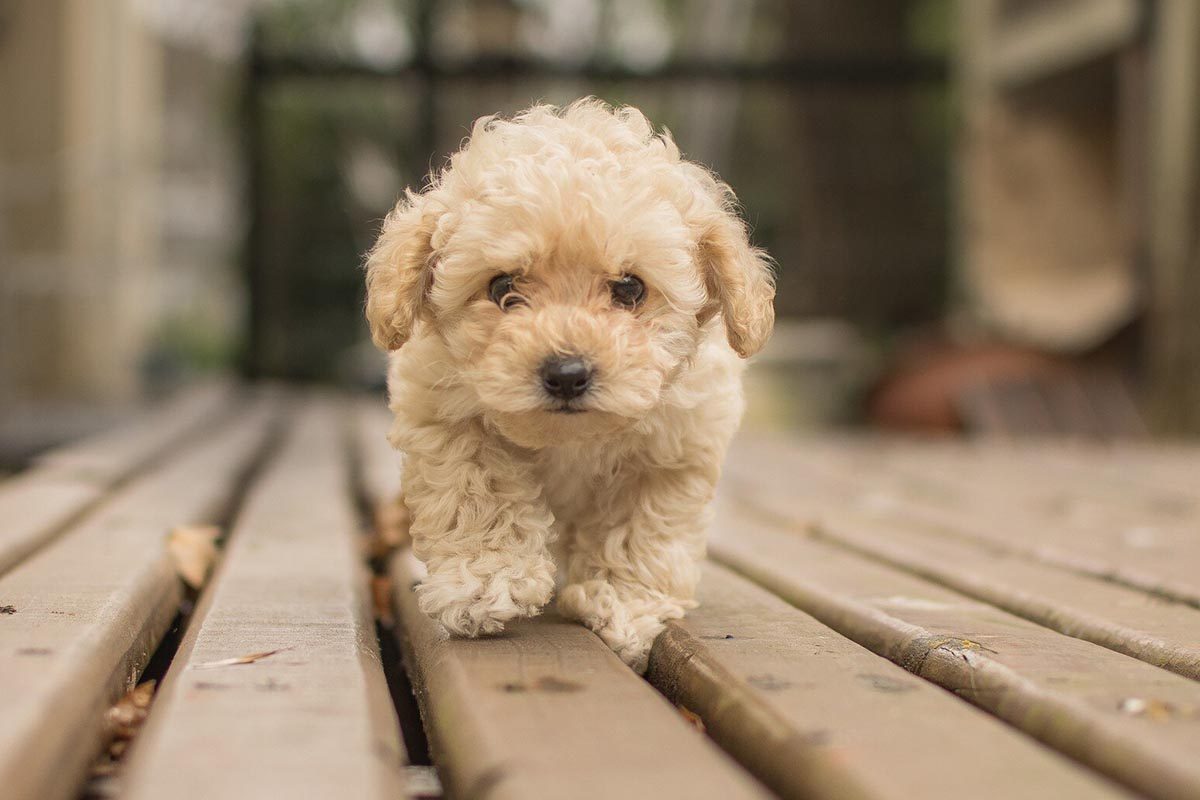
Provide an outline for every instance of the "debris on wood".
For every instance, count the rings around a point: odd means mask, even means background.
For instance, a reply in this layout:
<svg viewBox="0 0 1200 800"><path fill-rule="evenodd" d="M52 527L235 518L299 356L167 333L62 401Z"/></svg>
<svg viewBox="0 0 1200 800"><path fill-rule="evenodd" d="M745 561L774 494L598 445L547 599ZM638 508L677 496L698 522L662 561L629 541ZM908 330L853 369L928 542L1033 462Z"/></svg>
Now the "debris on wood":
<svg viewBox="0 0 1200 800"><path fill-rule="evenodd" d="M699 715L682 705L678 705L677 710L687 723L688 723L699 732L703 734L706 733L706 727L704 721Z"/></svg>
<svg viewBox="0 0 1200 800"><path fill-rule="evenodd" d="M395 623L391 603L391 581L385 576L376 575L371 578L371 591L375 617L381 622L389 626Z"/></svg>
<svg viewBox="0 0 1200 800"><path fill-rule="evenodd" d="M230 666L250 664L288 650L293 649L290 647L285 647L272 650L255 653L243 656L227 658L215 661L198 663L191 665L190 669L206 669Z"/></svg>
<svg viewBox="0 0 1200 800"><path fill-rule="evenodd" d="M391 550L396 550L406 546L410 543L409 529L410 525L410 517L407 507L400 498L395 498L389 501L377 504L375 508L374 520L378 538Z"/></svg>
<svg viewBox="0 0 1200 800"><path fill-rule="evenodd" d="M1123 699L1117 706L1120 711L1131 716L1143 717L1156 721L1165 721L1175 718L1194 718L1200 716L1200 709L1180 706L1155 698L1128 697Z"/></svg>
<svg viewBox="0 0 1200 800"><path fill-rule="evenodd" d="M500 689L508 693L515 693L531 691L551 693L566 693L580 691L585 687L578 683L561 679L551 675L547 675L538 678L531 682L507 682L500 685Z"/></svg>
<svg viewBox="0 0 1200 800"><path fill-rule="evenodd" d="M434 800L443 797L443 788L439 777L436 768L431 766L407 766L405 770L405 795L408 800Z"/></svg>
<svg viewBox="0 0 1200 800"><path fill-rule="evenodd" d="M107 710L104 718L105 728L110 740L108 748L100 754L92 766L88 781L81 795L82 800L109 800L120 796L120 783L118 771L131 741L137 734L147 718L156 687L156 680L149 680L134 687Z"/></svg>
<svg viewBox="0 0 1200 800"><path fill-rule="evenodd" d="M114 738L114 746L119 742L119 749L123 750L125 742L133 738L147 717L156 687L156 680L149 680L136 686L122 697L118 702L109 708L105 715L105 724L108 731Z"/></svg>
<svg viewBox="0 0 1200 800"><path fill-rule="evenodd" d="M220 527L208 525L190 525L177 527L171 531L167 543L168 551L181 578L193 589L199 589L204 583L216 560L217 554L216 543L220 536Z"/></svg>
<svg viewBox="0 0 1200 800"><path fill-rule="evenodd" d="M372 523L365 544L365 558L382 563L386 561L392 553L405 547L411 543L409 532L410 517L407 509L399 498L375 504L372 509Z"/></svg>

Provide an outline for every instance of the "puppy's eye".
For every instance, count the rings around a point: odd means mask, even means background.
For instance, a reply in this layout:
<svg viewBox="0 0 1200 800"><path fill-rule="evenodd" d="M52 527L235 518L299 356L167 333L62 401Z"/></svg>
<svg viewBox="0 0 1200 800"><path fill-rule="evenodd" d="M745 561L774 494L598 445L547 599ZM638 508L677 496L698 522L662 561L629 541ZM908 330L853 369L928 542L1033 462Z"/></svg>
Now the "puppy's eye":
<svg viewBox="0 0 1200 800"><path fill-rule="evenodd" d="M518 305L525 304L525 299L515 292L513 275L503 274L494 278L489 285L488 293L489 299L503 310L508 310Z"/></svg>
<svg viewBox="0 0 1200 800"><path fill-rule="evenodd" d="M644 283L634 275L625 275L611 283L611 291L614 303L625 308L632 308L639 304L645 297L646 291Z"/></svg>

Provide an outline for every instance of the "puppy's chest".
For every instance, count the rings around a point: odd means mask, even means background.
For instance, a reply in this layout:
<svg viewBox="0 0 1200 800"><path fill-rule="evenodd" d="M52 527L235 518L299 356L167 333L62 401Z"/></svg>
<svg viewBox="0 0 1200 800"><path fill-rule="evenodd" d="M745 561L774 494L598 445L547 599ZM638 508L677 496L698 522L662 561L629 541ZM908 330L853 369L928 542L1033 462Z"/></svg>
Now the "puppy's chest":
<svg viewBox="0 0 1200 800"><path fill-rule="evenodd" d="M555 515L561 520L592 515L609 504L613 492L621 492L628 483L636 480L640 471L638 460L626 457L616 457L613 453L586 447L565 447L541 451L535 469L542 486L543 494Z"/></svg>

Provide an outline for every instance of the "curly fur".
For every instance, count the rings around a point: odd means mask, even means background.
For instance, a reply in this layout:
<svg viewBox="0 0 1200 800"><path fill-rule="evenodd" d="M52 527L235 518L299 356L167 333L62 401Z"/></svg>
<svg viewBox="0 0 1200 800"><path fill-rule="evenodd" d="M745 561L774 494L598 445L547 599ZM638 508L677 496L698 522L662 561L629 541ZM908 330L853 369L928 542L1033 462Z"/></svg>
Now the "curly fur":
<svg viewBox="0 0 1200 800"><path fill-rule="evenodd" d="M683 159L668 132L656 133L641 112L586 99L562 109L538 105L509 120L490 117L477 121L469 140L420 194L410 190L386 219L377 243L367 257L367 315L376 345L391 352L388 389L395 420L389 440L404 453L403 488L415 553L429 571L418 591L421 607L457 635L498 633L508 620L536 615L551 598L560 566L559 609L592 629L630 665L643 670L650 645L666 621L692 607L711 499L724 452L742 416L741 360L760 349L772 331L774 283L766 254L751 246L732 191L707 170ZM574 414L561 413L540 385L538 366L552 354L582 356L596 377ZM647 285L646 299L632 311L613 304L610 283L624 274L635 274ZM515 290L526 302L505 311L488 299L489 282L502 273L515 275Z"/></svg>

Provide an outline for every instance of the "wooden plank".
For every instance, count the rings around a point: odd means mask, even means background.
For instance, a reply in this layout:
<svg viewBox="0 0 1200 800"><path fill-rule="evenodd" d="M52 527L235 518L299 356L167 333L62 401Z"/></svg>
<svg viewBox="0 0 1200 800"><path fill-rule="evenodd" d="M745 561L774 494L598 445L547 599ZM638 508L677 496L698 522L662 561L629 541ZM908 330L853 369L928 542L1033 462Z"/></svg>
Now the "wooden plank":
<svg viewBox="0 0 1200 800"><path fill-rule="evenodd" d="M893 798L969 796L976 798L1092 798L1124 796L1124 792L992 718L843 637L778 598L717 565L706 563L700 588L700 607L659 637L652 652L648 677L670 698L702 716L709 735L779 794L786 797Z"/></svg>
<svg viewBox="0 0 1200 800"><path fill-rule="evenodd" d="M1200 213L1200 193L1196 189L1200 176L1200 6L1193 0L1161 0L1154 4L1155 21L1150 48L1149 176L1149 277L1146 346L1153 417L1159 432L1194 437L1200 433L1200 320L1195 310L1195 298L1200 295L1200 239L1195 221Z"/></svg>
<svg viewBox="0 0 1200 800"><path fill-rule="evenodd" d="M183 589L165 545L168 533L178 525L219 522L228 511L269 430L276 404L261 401L187 450L121 490L93 515L0 579L0 605L11 609L0 618L0 781L6 798L40 800L75 797L91 762L103 744L103 711L135 682L178 609Z"/></svg>
<svg viewBox="0 0 1200 800"><path fill-rule="evenodd" d="M1200 521L1190 506L1155 501L1156 494L1142 498L1134 509L1121 509L1121 491L1109 487L1106 495L1080 491L1078 484L1062 477L1059 468L1045 467L1035 451L1021 459L1014 449L1009 462L999 465L983 446L972 450L976 458L952 459L940 468L933 466L938 458L919 446L859 443L842 452L837 444L813 442L772 443L742 441L731 453L727 472L753 482L774 481L780 491L841 503L885 521L913 525L945 536L984 544L995 552L1012 554L1200 608L1200 574L1193 566L1200 561L1200 538L1194 534ZM893 468L897 460L906 463L902 469Z"/></svg>
<svg viewBox="0 0 1200 800"><path fill-rule="evenodd" d="M1067 448L1050 446L1003 448L996 452L982 445L967 451L903 447L893 450L893 459L910 483L921 477L937 504L922 500L920 514L934 524L963 531L974 539L1020 548L1030 557L1200 608L1200 578L1192 565L1200 562L1200 508L1195 499L1167 484L1140 486L1131 476L1148 470L1148 464L1163 462L1152 450L1117 445L1101 451L1079 447L1077 457L1061 458ZM1104 481L1089 464L1102 457L1115 468ZM1200 471L1199 450L1191 457L1190 471L1182 464L1177 467L1179 476Z"/></svg>
<svg viewBox="0 0 1200 800"><path fill-rule="evenodd" d="M290 426L289 438L250 494L236 522L223 563L200 604L129 763L124 796L129 798L400 797L405 755L383 672L367 590L367 574L360 553L360 523L352 500L344 424L345 405L325 398L310 405ZM274 654L248 664L216 665L227 659L268 652Z"/></svg>
<svg viewBox="0 0 1200 800"><path fill-rule="evenodd" d="M1085 486L1089 483L1097 494L1110 489L1152 504L1164 499L1168 506L1186 507L1194 514L1200 507L1200 484L1194 479L1200 466L1200 447L1180 441L1172 442L1160 440L1148 445L1124 441L1106 445L1088 445L1075 441L1053 442L1034 447L1033 452L1041 462L1068 470Z"/></svg>
<svg viewBox="0 0 1200 800"><path fill-rule="evenodd" d="M1096 510L1098 520L1115 513L1144 521L1165 522L1200 522L1200 487L1193 476L1200 467L1200 447L1185 448L1162 445L1142 446L1126 441L1100 445L1066 439L1028 440L1002 444L987 440L940 442L861 442L857 462L874 462L908 478L952 482L962 489L988 493L1019 492L1028 497L1031 505L1047 511L1071 511L1071 522L1079 516L1077 505ZM844 454L850 449L832 442L833 451Z"/></svg>
<svg viewBox="0 0 1200 800"><path fill-rule="evenodd" d="M950 540L921 529L884 524L831 508L821 511L815 527L810 529L814 537L841 545L1063 633L1100 645L1192 679L1200 680L1200 611L1185 604L1169 602L1142 592L1018 557L998 553L980 544Z"/></svg>
<svg viewBox="0 0 1200 800"><path fill-rule="evenodd" d="M1200 684L1084 641L1067 637L933 584L818 541L809 540L741 515L724 517L712 546L714 557L856 642L974 703L1061 752L1135 790L1160 799L1195 798L1200 791L1200 762L1194 756L1200 748Z"/></svg>
<svg viewBox="0 0 1200 800"><path fill-rule="evenodd" d="M630 670L592 632L553 613L510 625L503 636L475 639L449 638L444 629L419 611L413 589L424 571L407 549L394 556L391 567L397 616L403 628L408 665L437 762L451 796L467 798L571 798L579 800L633 796L671 798L758 798L770 796L711 742L689 726L685 719L645 682Z"/></svg>
<svg viewBox="0 0 1200 800"><path fill-rule="evenodd" d="M222 383L206 383L187 391L132 425L55 450L41 457L32 468L0 485L0 575L35 551L92 508L114 487L173 449L190 434L215 421L216 415L231 403L232 387Z"/></svg>
<svg viewBox="0 0 1200 800"><path fill-rule="evenodd" d="M908 519L883 518L826 492L797 492L770 478L754 480L747 474L726 476L728 493L769 514L778 524L805 535L858 552L1006 610L1059 632L1089 641L1200 681L1200 611L1183 604L1170 603L1145 593L1034 561L976 540L955 538ZM859 472L864 482L872 485L872 472ZM810 489L812 482L800 481Z"/></svg>

